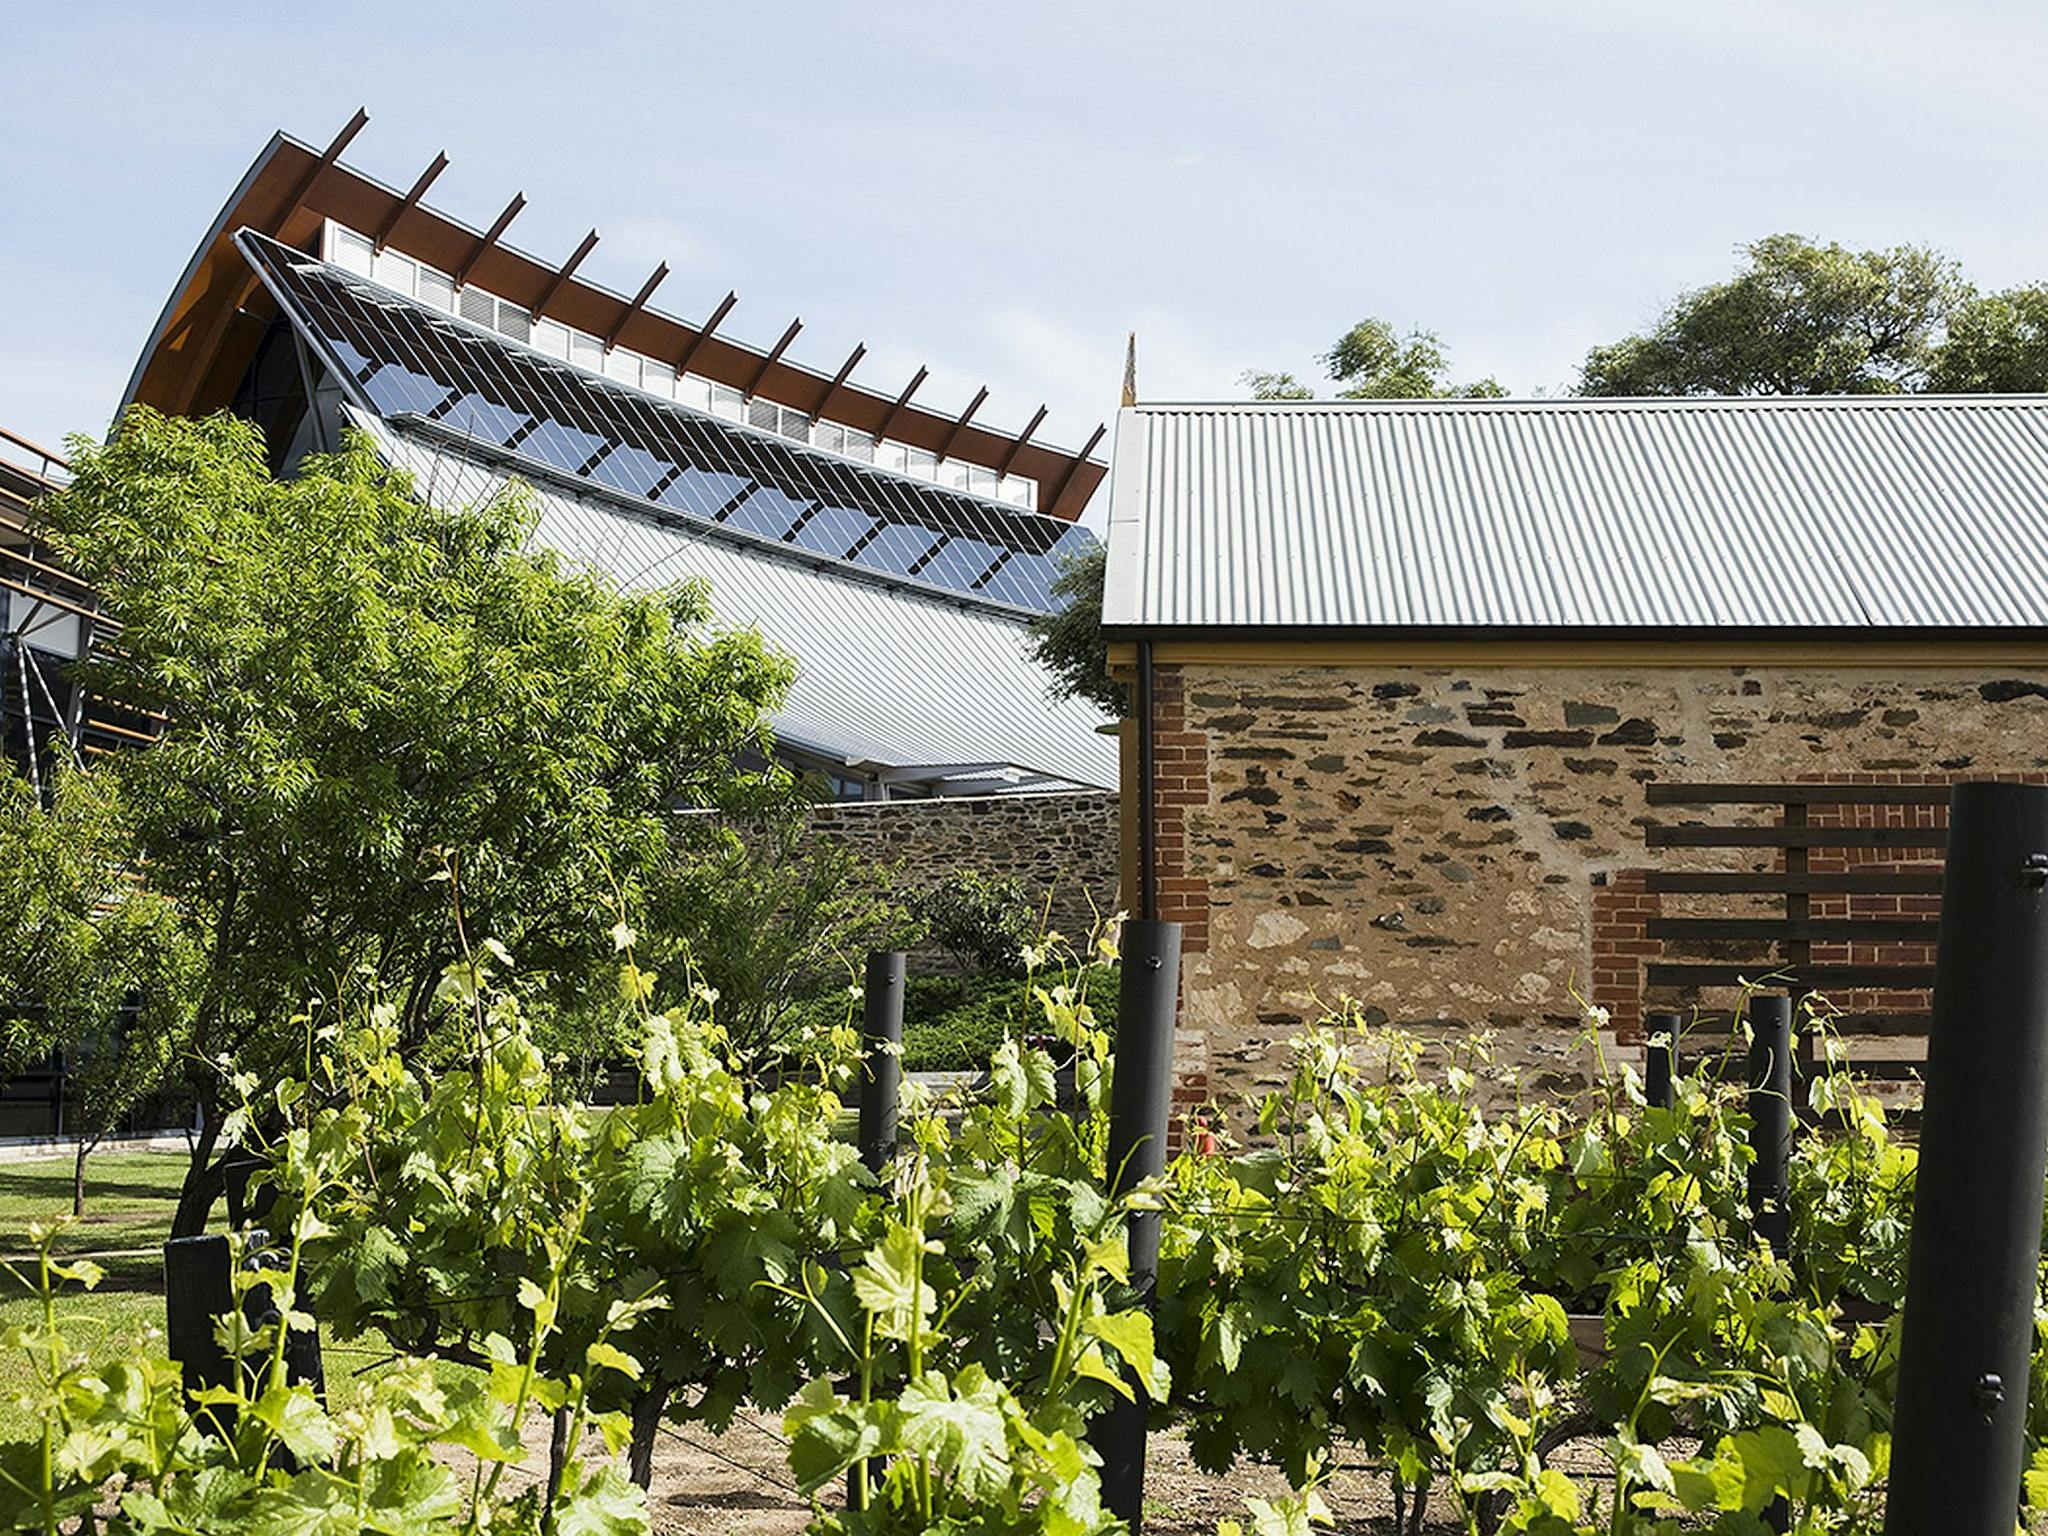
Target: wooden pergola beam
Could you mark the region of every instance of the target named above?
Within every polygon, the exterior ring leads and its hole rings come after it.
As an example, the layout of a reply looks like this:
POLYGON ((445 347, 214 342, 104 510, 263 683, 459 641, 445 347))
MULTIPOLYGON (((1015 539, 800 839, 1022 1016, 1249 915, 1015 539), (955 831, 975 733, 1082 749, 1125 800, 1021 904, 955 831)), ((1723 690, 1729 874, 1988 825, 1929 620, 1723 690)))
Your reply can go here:
POLYGON ((1047 511, 1058 505, 1075 477, 1088 462, 1089 456, 1107 432, 1106 424, 1099 424, 1082 448, 1076 453, 1051 496, 1041 499, 1040 506, 1047 511))
POLYGON ((1006 453, 995 470, 999 477, 1008 475, 1016 460, 1048 413, 1048 407, 1042 403, 1006 453))
POLYGON ((866 352, 865 343, 856 345, 825 388, 809 417, 810 422, 815 425, 866 352))
POLYGON ((937 451, 936 460, 942 463, 946 461, 955 442, 988 396, 990 390, 984 384, 970 401, 965 409, 953 423, 937 451))
POLYGON ((701 348, 738 302, 737 291, 729 291, 693 337, 674 365, 679 376, 684 373, 701 348))
POLYGON ((801 330, 803 323, 800 317, 793 320, 779 339, 764 357, 741 392, 748 397, 753 396, 770 369, 780 358, 801 330))
POLYGON ((454 283, 458 288, 464 285, 477 260, 495 245, 527 203, 522 193, 516 193, 487 230, 478 240, 471 252, 455 270, 452 275, 454 283))
POLYGON ((654 292, 670 272, 665 260, 659 264, 626 306, 619 319, 605 338, 605 347, 615 346, 624 329, 645 306, 654 292))
POLYGON ((433 183, 450 163, 444 152, 438 152, 433 160, 386 218, 373 238, 374 253, 382 253, 395 229, 406 213, 416 206, 433 183))
POLYGON ((876 430, 876 438, 878 442, 885 438, 909 403, 910 399, 928 377, 929 369, 921 365, 915 374, 898 396, 876 430))
POLYGON ((267 233, 276 235, 293 214, 298 211, 323 173, 333 166, 369 120, 367 112, 359 107, 303 176, 283 202, 267 233))
POLYGON ((599 241, 599 232, 593 226, 563 266, 556 271, 540 299, 532 308, 532 314, 537 318, 543 317, 558 294, 599 241))

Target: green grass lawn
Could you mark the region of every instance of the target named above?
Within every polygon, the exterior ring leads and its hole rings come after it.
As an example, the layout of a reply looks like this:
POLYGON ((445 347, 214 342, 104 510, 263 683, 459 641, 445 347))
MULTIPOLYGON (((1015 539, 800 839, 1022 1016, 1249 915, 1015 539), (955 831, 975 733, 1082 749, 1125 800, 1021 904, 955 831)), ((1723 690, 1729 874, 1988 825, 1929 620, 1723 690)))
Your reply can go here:
MULTIPOLYGON (((63 1229, 56 1246, 61 1253, 93 1255, 107 1272, 106 1288, 160 1287, 160 1247, 168 1235, 178 1190, 188 1162, 182 1153, 126 1152, 96 1156, 88 1159, 85 1215, 63 1229)), ((27 1235, 30 1222, 67 1220, 71 1209, 72 1163, 68 1157, 0 1164, 0 1253, 12 1258, 31 1250, 27 1235)), ((19 1287, 9 1286, 2 1294, 15 1294, 19 1287)))
MULTIPOLYGON (((58 1301, 60 1324, 70 1346, 98 1361, 163 1351, 164 1308, 160 1259, 186 1163, 182 1154, 122 1153, 89 1159, 86 1218, 63 1228, 56 1246, 63 1255, 92 1256, 108 1273, 95 1292, 68 1286, 58 1301)), ((33 1279, 33 1269, 19 1260, 30 1251, 28 1224, 67 1218, 71 1207, 71 1161, 60 1159, 0 1164, 0 1251, 33 1279)), ((390 1353, 380 1336, 350 1340, 323 1339, 330 1405, 347 1406, 390 1353)), ((17 1397, 33 1385, 32 1365, 21 1353, 0 1350, 0 1439, 19 1437, 32 1426, 17 1397)), ((42 1303, 14 1276, 0 1272, 0 1330, 35 1318, 42 1303)), ((438 1367, 451 1376, 463 1367, 438 1367)))

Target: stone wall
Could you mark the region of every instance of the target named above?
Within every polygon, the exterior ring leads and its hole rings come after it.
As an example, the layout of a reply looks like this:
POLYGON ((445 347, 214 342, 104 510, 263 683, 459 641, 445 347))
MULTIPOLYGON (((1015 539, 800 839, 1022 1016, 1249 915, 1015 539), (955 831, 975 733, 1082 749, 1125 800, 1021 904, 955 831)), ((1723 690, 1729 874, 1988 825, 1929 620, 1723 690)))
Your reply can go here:
POLYGON ((878 889, 912 890, 930 886, 961 870, 1018 878, 1040 911, 1050 904, 1050 924, 1079 945, 1097 921, 1117 911, 1120 851, 1116 794, 1104 790, 1021 795, 821 804, 811 808, 805 837, 845 847, 876 872, 878 889))
MULTIPOLYGON (((1594 902, 1634 912, 1647 822, 1704 818, 1646 805, 1642 785, 1654 780, 1774 782, 1845 773, 1975 777, 2048 769, 2048 678, 1986 669, 1479 666, 1386 668, 1201 664, 1169 668, 1158 686, 1163 914, 1187 922, 1182 1021, 1209 1038, 1211 1084, 1225 1097, 1283 1071, 1286 1034, 1350 996, 1370 1020, 1448 1034, 1492 1027, 1517 1064, 1577 1071, 1569 1055, 1596 978, 1616 982, 1636 957, 1593 951, 1594 902)), ((1725 855, 1734 868, 1759 856, 1742 849, 1725 855)))

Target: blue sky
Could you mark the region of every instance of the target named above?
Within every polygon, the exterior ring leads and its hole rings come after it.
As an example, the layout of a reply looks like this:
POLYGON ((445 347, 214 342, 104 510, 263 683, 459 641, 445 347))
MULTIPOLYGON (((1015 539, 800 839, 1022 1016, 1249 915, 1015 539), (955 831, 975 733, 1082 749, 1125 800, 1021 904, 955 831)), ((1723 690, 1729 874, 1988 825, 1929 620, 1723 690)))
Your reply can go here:
POLYGON ((1517 393, 1564 386, 1587 346, 1639 327, 1674 290, 1725 274, 1741 241, 1784 228, 1858 244, 1936 242, 1990 287, 2048 276, 2048 231, 2038 200, 2048 162, 2048 13, 2037 5, 1835 0, 1509 0, 776 4, 14 4, 3 25, 10 66, 0 124, 0 422, 43 441, 104 429, 143 340, 204 227, 274 127, 323 144, 359 103, 372 114, 349 162, 403 187, 439 148, 454 162, 431 194, 436 206, 481 225, 518 189, 529 197, 514 243, 560 261, 593 222, 605 236, 583 271, 628 292, 663 258, 673 267, 658 306, 695 317, 736 286, 728 331, 765 346, 795 314, 807 322, 793 355, 828 369, 865 339, 861 382, 897 388, 921 360, 934 370, 921 399, 957 406, 986 381, 985 421, 1017 427, 1045 400, 1044 438, 1074 447, 1115 407, 1125 331, 1139 331, 1141 394, 1154 399, 1231 397, 1248 366, 1314 371, 1313 354, 1367 313, 1439 332, 1461 378, 1492 372, 1517 393))

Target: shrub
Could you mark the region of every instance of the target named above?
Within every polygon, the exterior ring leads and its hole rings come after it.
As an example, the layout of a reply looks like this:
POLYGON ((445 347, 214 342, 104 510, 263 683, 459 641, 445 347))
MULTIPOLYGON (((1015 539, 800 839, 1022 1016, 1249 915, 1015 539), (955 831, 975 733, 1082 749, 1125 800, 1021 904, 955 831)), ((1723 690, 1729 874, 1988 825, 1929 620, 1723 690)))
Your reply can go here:
POLYGON ((1022 974, 1021 950, 1036 936, 1036 916, 1020 882, 1013 877, 992 877, 973 871, 960 871, 940 884, 912 896, 910 904, 914 915, 923 923, 929 941, 951 953, 964 967, 998 975, 1022 974))

